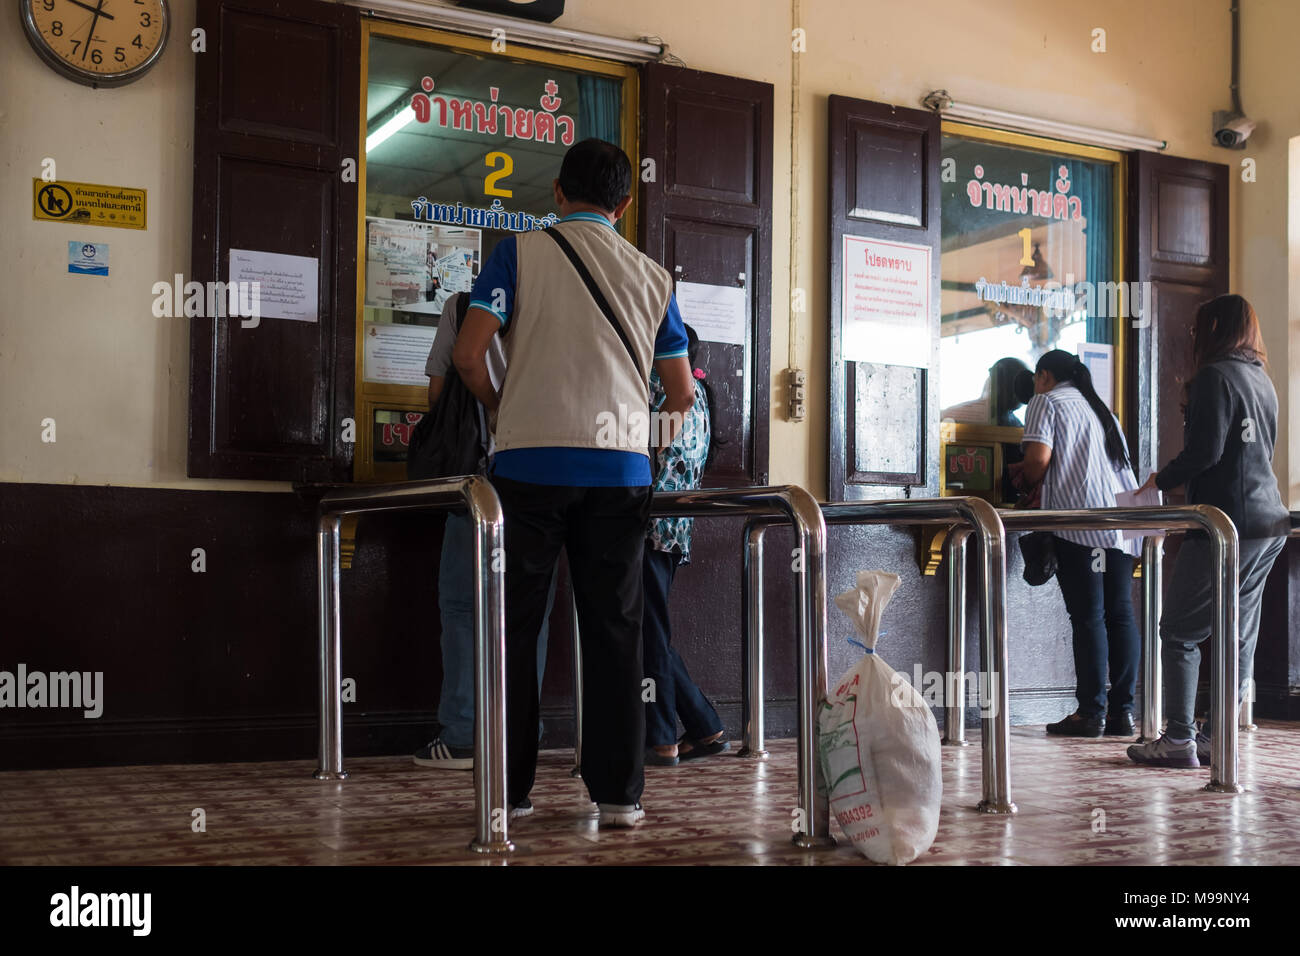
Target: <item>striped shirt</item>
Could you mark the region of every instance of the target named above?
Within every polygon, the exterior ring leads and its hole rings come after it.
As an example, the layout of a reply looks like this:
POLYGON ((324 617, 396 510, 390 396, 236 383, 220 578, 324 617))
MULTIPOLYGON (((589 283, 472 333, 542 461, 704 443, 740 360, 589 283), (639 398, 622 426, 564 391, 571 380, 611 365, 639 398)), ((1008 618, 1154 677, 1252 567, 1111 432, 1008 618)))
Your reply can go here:
MULTIPOLYGON (((1105 434, 1097 415, 1079 390, 1069 383, 1061 383, 1049 392, 1035 395, 1028 404, 1022 448, 1027 442, 1040 442, 1053 451, 1042 485, 1042 508, 1048 509, 1116 508, 1115 493, 1135 490, 1137 485, 1130 467, 1112 462, 1106 451, 1105 434)), ((1137 539, 1124 539, 1118 530, 1052 531, 1055 536, 1087 547, 1116 548, 1137 555, 1137 539)), ((1127 457, 1128 451, 1121 429, 1120 436, 1127 457)))

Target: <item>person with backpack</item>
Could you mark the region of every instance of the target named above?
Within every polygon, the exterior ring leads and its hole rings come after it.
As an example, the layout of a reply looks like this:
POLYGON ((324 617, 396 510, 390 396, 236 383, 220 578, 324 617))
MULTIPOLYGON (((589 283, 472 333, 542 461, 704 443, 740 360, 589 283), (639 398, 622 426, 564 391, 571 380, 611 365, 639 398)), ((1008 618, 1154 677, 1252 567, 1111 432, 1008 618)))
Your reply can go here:
MULTIPOLYGON (((1239 694, 1252 693, 1254 661, 1265 581, 1290 532, 1290 517, 1271 466, 1277 433, 1278 400, 1267 370, 1267 355, 1254 308, 1242 296, 1229 294, 1206 301, 1197 310, 1191 344, 1194 374, 1185 386, 1184 449, 1142 486, 1167 491, 1185 484, 1188 504, 1209 504, 1224 511, 1237 528, 1239 539, 1239 694)), ((1155 740, 1127 748, 1134 762, 1158 767, 1193 768, 1210 764, 1210 736, 1195 727, 1194 716, 1202 645, 1211 633, 1212 595, 1217 582, 1208 541, 1202 533, 1189 533, 1179 547, 1160 623, 1166 723, 1165 733, 1155 740)))
MULTIPOLYGON (((467 513, 447 513, 440 558, 438 591, 443 675, 437 714, 439 729, 432 740, 413 755, 415 765, 431 769, 471 770, 473 766, 474 682, 474 522, 467 513)), ((429 378, 427 419, 432 428, 422 429, 412 441, 408 469, 409 478, 448 477, 457 474, 485 473, 494 449, 485 411, 459 379, 450 358, 469 304, 468 293, 456 293, 446 300, 424 370, 429 378)), ((537 665, 539 687, 544 674, 549 620, 555 593, 555 581, 553 577, 538 636, 537 665)), ((488 352, 487 365, 494 384, 504 381, 506 360, 498 339, 488 352)))
MULTIPOLYGON (((671 644, 669 593, 678 567, 689 563, 693 526, 693 518, 662 518, 655 520, 646 539, 643 572, 645 594, 643 624, 644 672, 654 690, 646 704, 646 765, 675 766, 680 762, 725 752, 729 747, 718 712, 691 678, 682 658, 671 644), (679 717, 685 732, 679 741, 676 730, 679 717)), ((688 351, 694 379, 695 400, 676 438, 658 456, 654 491, 698 490, 711 455, 712 394, 704 371, 696 366, 699 342, 696 332, 687 324, 688 351)), ((657 374, 651 372, 651 411, 659 412, 667 398, 657 374)))
MULTIPOLYGON (((1135 735, 1133 712, 1141 645, 1132 605, 1132 576, 1137 544, 1117 530, 1055 531, 1050 538, 1057 560, 1056 575, 1071 623, 1076 675, 1077 710, 1064 719, 1046 726, 1047 734, 1088 737, 1135 735)), ((1116 491, 1133 491, 1137 484, 1131 469, 1128 448, 1118 421, 1094 389, 1089 369, 1074 354, 1058 349, 1046 353, 1036 363, 1033 398, 1029 402, 1022 445, 1025 454, 1022 475, 1030 489, 1041 480, 1041 504, 1044 509, 1114 508, 1116 491)))
POLYGON ((511 817, 529 816, 536 769, 538 708, 534 649, 547 586, 561 547, 567 552, 580 624, 584 695, 582 776, 604 826, 631 827, 643 821, 645 714, 642 692, 643 543, 651 511, 651 440, 665 446, 676 436, 674 425, 652 438, 645 428, 611 427, 610 423, 648 417, 649 375, 653 365, 668 397, 660 411, 677 424, 695 401, 684 330, 669 272, 622 237, 614 226, 632 202, 632 166, 622 148, 596 138, 570 146, 551 187, 561 219, 551 228, 518 233, 499 242, 478 277, 452 360, 468 387, 497 418, 492 478, 505 514, 506 612, 507 795, 511 817), (500 391, 490 378, 485 356, 496 337, 503 338, 510 371, 500 391))

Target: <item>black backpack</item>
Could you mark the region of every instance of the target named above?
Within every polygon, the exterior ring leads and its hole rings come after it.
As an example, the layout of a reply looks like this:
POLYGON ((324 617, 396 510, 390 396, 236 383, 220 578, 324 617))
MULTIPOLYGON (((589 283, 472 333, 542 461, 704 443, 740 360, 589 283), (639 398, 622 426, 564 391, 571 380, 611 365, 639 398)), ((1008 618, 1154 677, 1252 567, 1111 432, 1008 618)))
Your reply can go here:
MULTIPOLYGON (((463 382, 454 366, 450 366, 446 373, 443 386, 434 408, 423 416, 412 432, 407 460, 407 479, 414 480, 485 473, 488 443, 479 402, 463 382)), ((458 335, 469 306, 469 296, 463 293, 459 298, 454 316, 443 316, 443 320, 451 319, 458 335)))

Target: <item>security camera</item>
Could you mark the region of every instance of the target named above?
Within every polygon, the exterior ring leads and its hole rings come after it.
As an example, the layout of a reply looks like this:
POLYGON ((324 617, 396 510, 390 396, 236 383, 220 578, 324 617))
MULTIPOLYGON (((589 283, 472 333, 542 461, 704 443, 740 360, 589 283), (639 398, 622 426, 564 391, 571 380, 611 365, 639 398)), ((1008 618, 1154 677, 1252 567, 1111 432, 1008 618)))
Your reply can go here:
POLYGON ((1226 111, 1215 111, 1213 119, 1215 145, 1231 149, 1244 149, 1246 141, 1256 127, 1256 123, 1241 113, 1226 111))

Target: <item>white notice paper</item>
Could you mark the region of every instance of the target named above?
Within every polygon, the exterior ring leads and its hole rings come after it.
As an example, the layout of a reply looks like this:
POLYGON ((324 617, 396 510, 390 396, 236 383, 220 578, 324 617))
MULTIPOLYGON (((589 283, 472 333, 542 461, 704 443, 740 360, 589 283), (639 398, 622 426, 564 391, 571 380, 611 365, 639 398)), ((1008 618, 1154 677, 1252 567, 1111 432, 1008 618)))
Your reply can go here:
POLYGON ((400 324, 364 322, 363 376, 367 382, 427 387, 429 379, 425 372, 425 364, 436 333, 436 327, 400 324))
POLYGON ((1101 343, 1085 343, 1079 347, 1078 357, 1088 367, 1094 388, 1107 407, 1113 410, 1113 345, 1101 343))
POLYGON ((319 262, 318 258, 230 248, 229 282, 255 282, 259 284, 260 317, 285 319, 316 323, 318 319, 318 270, 319 262))
POLYGON ((693 327, 700 340, 744 346, 748 319, 746 291, 743 287, 714 285, 678 281, 676 288, 676 299, 684 322, 693 327))
MULTIPOLYGON (((1157 507, 1161 505, 1161 494, 1158 489, 1152 488, 1144 492, 1137 490, 1116 492, 1116 507, 1157 507)), ((1150 532, 1147 530, 1137 529, 1124 529, 1121 536, 1126 539, 1146 537, 1150 532)))
POLYGON ((931 250, 930 246, 872 239, 845 234, 842 238, 841 354, 844 360, 925 368, 929 366, 931 345, 931 250))

